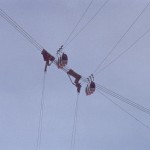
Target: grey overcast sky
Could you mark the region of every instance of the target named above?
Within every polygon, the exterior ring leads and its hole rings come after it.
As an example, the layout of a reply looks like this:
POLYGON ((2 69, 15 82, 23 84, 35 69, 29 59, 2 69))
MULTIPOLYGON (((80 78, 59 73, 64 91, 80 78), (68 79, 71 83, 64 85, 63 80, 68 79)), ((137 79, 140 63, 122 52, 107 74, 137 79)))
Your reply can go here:
MULTIPOLYGON (((40 52, 1 17, 0 18, 0 114, 0 150, 34 150, 36 144, 39 116, 43 74, 44 62, 40 52)), ((150 150, 150 131, 109 101, 98 92, 92 95, 87 97, 84 92, 85 85, 83 85, 79 99, 79 103, 75 150, 150 150)), ((110 0, 104 8, 80 35, 66 47, 65 51, 68 55, 69 59, 69 67, 75 70, 83 76, 87 77, 92 73, 131 24, 150 0, 110 0)), ((91 0, 0 0, 0 7, 20 25, 46 49, 55 56, 56 50, 61 46, 88 5, 91 0)), ((48 70, 46 77, 45 102, 43 125, 41 150, 69 150, 73 125, 73 119, 76 97, 77 93, 75 88, 70 82, 66 74, 52 65, 48 70)), ((102 72, 95 76, 95 81, 100 84, 150 109, 150 66, 150 32, 131 49, 119 59, 102 72)), ((137 22, 131 29, 112 54, 103 65, 104 66, 117 56, 130 45, 150 27, 150 5, 137 22)), ((143 122, 150 126, 150 116, 134 108, 123 103, 116 99, 112 98, 115 102, 119 104, 130 113, 143 122)), ((95 13, 106 0, 95 0, 86 15, 77 29, 78 32, 82 27, 95 13)))

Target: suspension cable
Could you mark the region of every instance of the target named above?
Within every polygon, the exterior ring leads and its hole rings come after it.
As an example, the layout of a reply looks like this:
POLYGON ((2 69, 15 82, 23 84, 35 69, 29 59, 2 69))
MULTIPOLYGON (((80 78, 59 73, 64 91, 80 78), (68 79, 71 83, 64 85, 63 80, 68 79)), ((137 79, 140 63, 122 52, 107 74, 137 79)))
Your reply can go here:
POLYGON ((74 150, 75 148, 75 144, 76 132, 77 124, 78 114, 79 100, 79 94, 78 92, 77 97, 75 105, 74 119, 73 126, 73 128, 71 136, 71 141, 70 150, 74 150))
POLYGON ((127 34, 130 30, 137 22, 144 13, 149 6, 150 4, 150 2, 148 2, 148 4, 144 7, 140 13, 135 19, 125 32, 121 37, 115 44, 109 52, 104 58, 101 62, 97 67, 93 73, 93 74, 97 74, 101 72, 100 71, 97 73, 96 73, 101 67, 106 60, 112 53, 123 39, 127 34))
MULTIPOLYGON (((143 112, 149 115, 150 115, 150 109, 147 108, 142 106, 142 105, 139 104, 135 102, 130 99, 124 97, 119 94, 118 94, 115 92, 111 90, 110 90, 107 88, 101 85, 96 83, 96 85, 97 89, 98 89, 112 96, 125 103, 143 112)), ((83 81, 81 82, 87 83, 88 83, 88 82, 87 78, 86 78, 82 76, 81 80, 83 81)), ((67 69, 62 69, 62 71, 66 72, 69 70, 67 69)), ((56 62, 55 62, 56 64, 58 63, 56 62)))
POLYGON ((150 4, 150 2, 148 2, 148 4, 144 7, 140 13, 135 19, 125 32, 121 37, 115 44, 109 52, 104 58, 101 62, 97 67, 93 73, 93 74, 97 74, 95 73, 99 70, 102 65, 106 60, 112 53, 123 39, 127 34, 130 30, 137 22, 144 13, 150 4))
POLYGON ((115 98, 133 107, 149 115, 150 115, 150 109, 146 108, 143 106, 135 102, 130 99, 124 97, 119 94, 118 94, 115 92, 111 90, 109 90, 109 89, 104 87, 104 86, 96 84, 97 88, 98 89, 103 92, 109 95, 110 95, 115 98))
POLYGON ((102 11, 105 6, 110 0, 106 0, 104 3, 98 10, 90 20, 82 27, 76 35, 74 35, 74 37, 67 43, 66 44, 65 46, 64 44, 64 48, 65 48, 78 36, 89 24, 90 23, 91 23, 98 14, 102 11))
POLYGON ((131 44, 128 48, 123 51, 121 52, 123 53, 121 53, 109 63, 106 65, 100 70, 95 74, 95 76, 103 71, 113 63, 116 61, 123 55, 127 52, 135 45, 142 39, 150 32, 150 27, 145 33, 144 31, 144 35, 143 33, 139 38, 134 41, 135 42, 131 44))
POLYGON ((63 45, 65 45, 68 41, 78 26, 86 14, 88 10, 92 4, 94 0, 91 0, 91 1, 86 9, 83 14, 80 18, 77 23, 74 27, 73 29, 65 41, 63 45))
POLYGON ((126 103, 133 107, 134 107, 150 115, 150 110, 132 101, 114 92, 106 89, 107 88, 102 89, 104 88, 99 88, 99 87, 97 88, 104 92, 120 100, 121 101, 126 103))
POLYGON ((25 38, 33 45, 40 51, 42 51, 43 47, 33 38, 19 25, 9 16, 1 9, 0 10, 0 16, 4 19, 13 27, 15 28, 13 29, 15 29, 25 38))
POLYGON ((146 125, 143 121, 140 120, 136 117, 130 113, 118 104, 111 99, 103 93, 99 91, 100 94, 104 96, 102 97, 104 97, 111 102, 116 106, 122 111, 124 112, 134 119, 139 123, 146 128, 150 130, 150 126, 146 125))
MULTIPOLYGON (((0 8, 0 16, 6 20, 13 28, 14 26, 14 30, 15 29, 23 36, 32 44, 39 50, 42 51, 44 48, 37 42, 36 41, 36 40, 27 33, 21 26, 17 23, 9 16, 0 8)), ((67 66, 65 66, 65 67, 61 69, 63 71, 67 73, 68 72, 70 68, 67 66)), ((55 59, 54 61, 54 63, 57 67, 57 63, 58 63, 55 59)), ((86 79, 83 79, 83 81, 87 83, 86 79)))
POLYGON ((44 99, 45 85, 46 76, 46 72, 44 72, 43 82, 42 93, 41 98, 40 113, 39 119, 38 132, 37 141, 35 150, 39 150, 41 146, 42 131, 43 121, 44 106, 44 99))
MULTIPOLYGON (((9 23, 24 36, 28 39, 28 41, 32 43, 35 46, 40 50, 44 49, 39 45, 41 44, 38 43, 26 32, 15 22, 2 10, 0 8, 0 15, 9 23)), ((136 108, 149 114, 149 112, 150 110, 141 106, 139 104, 133 103, 132 101, 128 101, 130 100, 123 98, 125 97, 120 97, 120 95, 115 95, 117 94, 113 92, 103 87, 103 88, 99 85, 98 85, 101 90, 103 90, 108 93, 112 95, 129 104, 136 108)), ((132 47, 141 39, 150 31, 150 29, 149 29, 139 38, 129 47, 114 60, 111 63, 115 61, 117 59, 132 47)), ((61 69, 66 72, 68 71, 68 69, 66 66, 64 69, 61 69)), ((84 78, 81 79, 85 82, 86 82, 88 81, 84 78)), ((57 62, 54 61, 56 65, 57 62)), ((108 2, 107 0, 106 2, 108 2)))

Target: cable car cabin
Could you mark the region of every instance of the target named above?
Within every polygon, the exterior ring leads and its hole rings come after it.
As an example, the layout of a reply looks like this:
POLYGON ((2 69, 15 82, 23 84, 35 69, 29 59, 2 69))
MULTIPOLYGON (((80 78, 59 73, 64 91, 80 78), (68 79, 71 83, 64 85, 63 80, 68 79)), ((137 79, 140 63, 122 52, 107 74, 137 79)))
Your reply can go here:
POLYGON ((66 66, 68 63, 68 57, 65 53, 61 53, 63 54, 59 56, 61 57, 58 57, 58 65, 57 63, 58 67, 58 68, 62 68, 66 66))
POLYGON ((86 94, 86 95, 90 95, 94 93, 96 88, 96 86, 94 82, 92 80, 87 86, 85 90, 86 94))
POLYGON ((55 57, 53 56, 44 49, 43 49, 41 53, 43 56, 44 61, 46 62, 45 67, 45 73, 47 69, 47 66, 50 66, 50 62, 51 60, 51 64, 55 59, 55 57))

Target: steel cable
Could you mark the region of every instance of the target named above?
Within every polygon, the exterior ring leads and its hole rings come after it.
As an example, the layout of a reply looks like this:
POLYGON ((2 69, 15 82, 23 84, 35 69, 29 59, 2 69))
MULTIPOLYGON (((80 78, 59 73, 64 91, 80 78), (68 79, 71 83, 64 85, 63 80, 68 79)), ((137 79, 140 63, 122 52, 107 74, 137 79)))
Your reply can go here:
POLYGON ((131 100, 122 96, 121 95, 116 93, 117 92, 113 92, 113 91, 108 89, 101 85, 96 84, 97 88, 98 89, 107 94, 112 96, 125 103, 143 112, 149 115, 150 115, 150 109, 146 108, 143 106, 142 106, 139 104, 135 102, 134 102, 131 100))
POLYGON ((92 15, 92 18, 79 30, 80 31, 76 33, 78 34, 75 34, 73 38, 67 43, 64 45, 64 49, 65 48, 78 36, 89 24, 90 23, 91 23, 98 14, 102 11, 105 6, 110 0, 106 0, 108 1, 105 1, 103 5, 102 5, 94 15, 93 17, 92 15))
POLYGON ((32 44, 39 50, 41 51, 43 48, 40 44, 36 42, 36 40, 31 37, 23 28, 19 25, 9 16, 1 9, 0 8, 0 13, 1 17, 3 17, 13 28, 14 26, 14 30, 15 28, 21 35, 22 33, 23 38, 24 37, 32 44))
POLYGON ((140 13, 135 19, 125 32, 121 37, 115 44, 109 52, 104 58, 101 62, 97 67, 93 73, 95 75, 101 72, 102 71, 98 71, 105 61, 112 53, 123 39, 127 34, 130 30, 137 22, 144 13, 149 6, 150 4, 150 2, 148 2, 148 4, 144 7, 140 13))
POLYGON ((46 73, 44 72, 43 84, 42 91, 41 99, 40 110, 39 122, 38 129, 38 134, 37 138, 36 149, 34 150, 39 150, 41 146, 41 142, 42 132, 43 120, 44 106, 44 101, 45 103, 44 99, 45 85, 46 73))
POLYGON ((71 141, 70 150, 74 150, 75 148, 75 143, 76 131, 77 125, 78 113, 79 99, 79 94, 77 94, 77 97, 75 105, 75 110, 74 117, 73 128, 71 136, 71 141))
POLYGON ((116 106, 122 111, 124 112, 134 119, 139 123, 146 128, 150 130, 150 126, 146 125, 143 121, 140 120, 136 117, 130 113, 118 104, 111 99, 103 93, 100 91, 99 92, 102 96, 103 94, 103 98, 104 97, 111 102, 116 106))
POLYGON ((135 45, 144 37, 150 32, 150 27, 145 33, 144 31, 144 35, 143 33, 138 39, 135 40, 137 41, 133 41, 135 42, 131 44, 128 48, 123 51, 121 52, 123 53, 121 53, 109 63, 106 65, 100 70, 95 74, 95 76, 103 71, 107 68, 113 63, 116 61, 123 55, 127 52, 135 45))
POLYGON ((68 41, 78 26, 86 14, 88 10, 92 4, 94 0, 91 0, 91 1, 86 9, 83 14, 80 18, 77 23, 74 27, 73 29, 65 41, 63 45, 65 45, 68 41))

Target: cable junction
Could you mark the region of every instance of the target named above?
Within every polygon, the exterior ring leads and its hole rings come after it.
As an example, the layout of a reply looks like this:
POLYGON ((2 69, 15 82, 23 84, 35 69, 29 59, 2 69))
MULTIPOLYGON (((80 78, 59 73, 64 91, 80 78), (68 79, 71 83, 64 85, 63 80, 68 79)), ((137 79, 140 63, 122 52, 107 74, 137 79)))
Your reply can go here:
MULTIPOLYGON (((45 75, 47 71, 47 68, 52 64, 53 64, 59 69, 65 72, 69 78, 72 84, 76 87, 78 96, 77 99, 75 108, 74 121, 72 134, 70 150, 74 150, 75 142, 76 129, 77 115, 78 105, 79 95, 81 88, 81 81, 87 84, 86 85, 85 91, 86 95, 90 95, 94 93, 96 89, 101 91, 125 103, 149 115, 150 115, 150 110, 129 99, 126 98, 108 89, 101 85, 94 82, 94 78, 93 74, 86 78, 67 66, 68 62, 68 55, 63 52, 63 48, 64 48, 70 44, 87 26, 90 22, 92 22, 94 18, 98 15, 109 1, 109 0, 105 1, 105 2, 96 13, 87 23, 69 42, 69 40, 72 35, 92 4, 94 0, 92 0, 83 14, 72 31, 69 35, 64 44, 58 49, 56 54, 57 56, 55 57, 51 54, 45 49, 20 26, 10 17, 1 9, 0 10, 0 16, 3 18, 13 27, 25 38, 34 46, 40 51, 42 55, 45 62, 44 75, 43 85, 41 102, 40 115, 39 121, 38 136, 37 141, 36 150, 40 149, 41 144, 42 128, 43 117, 44 105, 44 100, 45 80, 45 75)), ((123 38, 137 21, 144 12, 149 5, 150 3, 148 3, 148 4, 141 13, 136 19, 117 43, 108 55, 110 55, 112 52, 117 46, 123 38)), ((145 33, 141 36, 131 45, 124 51, 115 59, 109 63, 109 65, 115 61, 126 52, 130 49, 146 35, 150 30, 149 28, 145 33)), ((129 113, 128 114, 138 121, 134 116, 129 113)), ((104 70, 107 66, 108 68, 108 65, 101 69, 103 69, 104 70)), ((104 62, 106 58, 107 60, 107 55, 105 59, 104 57, 104 62)))
MULTIPOLYGON (((25 31, 16 23, 5 13, 0 9, 0 15, 7 21, 24 36, 28 39, 29 42, 35 46, 40 50, 42 49, 42 54, 45 62, 46 62, 45 69, 45 73, 47 70, 47 66, 48 66, 52 63, 54 63, 57 67, 59 62, 56 60, 54 56, 53 56, 48 52, 44 49, 41 48, 44 48, 34 40, 33 39, 26 31, 25 31)), ((81 84, 80 86, 79 80, 81 80, 86 83, 87 83, 87 85, 86 90, 88 86, 89 88, 89 83, 93 80, 83 77, 79 74, 77 73, 73 70, 64 65, 64 67, 58 69, 64 70, 63 71, 65 72, 70 76, 74 78, 75 78, 74 84, 77 88, 77 91, 80 92, 81 84), (88 80, 92 80, 90 81, 88 80)), ((149 29, 139 38, 125 51, 120 56, 123 54, 132 47, 141 39, 150 31, 150 29, 149 29)), ((144 111, 149 113, 149 110, 146 109, 136 104, 129 101, 125 101, 131 105, 135 105, 133 106, 143 110, 144 111)), ((112 93, 112 91, 109 91, 103 87, 99 85, 98 86, 98 87, 104 90, 108 93, 116 97, 118 97, 119 96, 115 94, 117 93, 112 93)), ((95 85, 88 90, 90 91, 85 93, 88 95, 90 95, 89 93, 93 91, 95 91, 96 86, 95 85)), ((125 100, 125 99, 121 97, 121 100, 125 100)), ((63 57, 61 61, 63 62, 63 57)))

